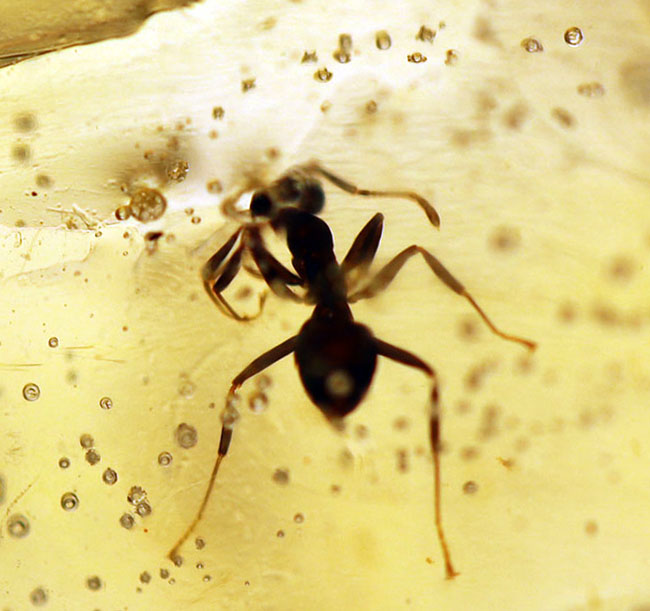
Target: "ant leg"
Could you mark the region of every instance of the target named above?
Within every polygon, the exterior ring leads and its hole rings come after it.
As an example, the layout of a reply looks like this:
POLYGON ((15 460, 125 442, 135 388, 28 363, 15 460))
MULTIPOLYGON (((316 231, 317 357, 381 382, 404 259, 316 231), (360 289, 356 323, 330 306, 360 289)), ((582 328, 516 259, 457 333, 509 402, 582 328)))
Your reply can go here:
POLYGON ((392 197, 404 199, 409 199, 416 202, 425 213, 431 224, 438 228, 440 225, 440 217, 432 205, 424 198, 415 192, 409 191, 385 191, 371 190, 360 188, 327 170, 318 161, 311 161, 300 167, 305 172, 319 175, 332 183, 341 189, 351 194, 372 197, 392 197))
POLYGON ((444 266, 436 257, 420 246, 412 245, 397 255, 382 268, 365 288, 349 296, 348 301, 352 303, 359 300, 372 297, 387 288, 397 274, 409 259, 417 254, 421 254, 435 275, 451 290, 467 299, 493 333, 506 340, 521 344, 530 350, 534 350, 536 346, 535 342, 524 338, 506 333, 497 328, 487 315, 461 283, 444 266))
POLYGON ((294 351, 298 336, 294 336, 263 354, 248 365, 233 381, 226 400, 226 406, 221 416, 222 426, 217 456, 206 491, 198 511, 192 522, 167 555, 170 560, 176 561, 178 557, 178 551, 192 533, 202 517, 212 492, 222 460, 227 455, 233 435, 234 427, 239 415, 235 406, 237 402, 236 390, 249 378, 257 374, 294 351))
POLYGON ((382 341, 375 338, 375 343, 378 354, 407 366, 419 369, 425 373, 432 381, 432 389, 430 397, 430 440, 434 465, 434 503, 435 525, 445 564, 446 578, 451 579, 458 575, 453 566, 451 556, 442 525, 441 498, 440 442, 440 422, 441 418, 440 411, 438 385, 435 371, 425 362, 412 353, 382 341))
POLYGON ((356 284, 359 277, 366 272, 373 260, 378 249, 383 229, 383 222, 384 218, 381 213, 376 213, 358 234, 341 264, 341 268, 346 278, 348 286, 352 286, 356 284), (354 272, 354 278, 350 275, 354 272))
POLYGON ((260 315, 266 298, 266 294, 261 295, 259 299, 259 312, 252 316, 243 316, 237 313, 221 294, 229 285, 237 274, 240 268, 244 245, 240 245, 230 258, 226 260, 243 230, 241 227, 231 237, 203 266, 201 272, 204 288, 212 300, 222 311, 239 321, 249 321, 260 315))
POLYGON ((304 299, 289 288, 289 285, 299 286, 303 286, 303 280, 298 276, 289 270, 269 252, 261 241, 253 241, 251 248, 251 254, 263 278, 272 291, 280 297, 290 299, 296 302, 302 303, 304 299))

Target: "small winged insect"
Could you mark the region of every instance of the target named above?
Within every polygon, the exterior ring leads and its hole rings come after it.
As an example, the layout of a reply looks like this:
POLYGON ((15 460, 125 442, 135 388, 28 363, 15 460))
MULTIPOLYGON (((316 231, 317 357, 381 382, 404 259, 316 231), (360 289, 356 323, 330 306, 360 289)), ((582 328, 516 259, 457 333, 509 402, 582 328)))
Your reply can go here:
MULTIPOLYGON (((296 334, 256 358, 233 379, 222 415, 222 428, 217 457, 204 498, 194 519, 167 556, 173 560, 200 520, 210 497, 221 462, 228 452, 238 416, 236 391, 244 382, 293 352, 305 392, 331 423, 336 425, 359 405, 371 384, 378 355, 421 371, 432 382, 429 396, 429 436, 434 466, 434 522, 444 561, 447 579, 456 576, 442 524, 441 511, 440 438, 441 419, 439 392, 435 370, 415 354, 377 338, 368 327, 355 321, 349 304, 372 297, 387 288, 408 260, 419 254, 434 274, 445 286, 466 299, 494 334, 533 350, 537 344, 529 340, 505 333, 496 327, 459 280, 429 251, 415 244, 405 248, 369 279, 367 272, 377 252, 383 228, 383 214, 376 213, 361 230, 341 263, 337 262, 330 227, 318 216, 326 202, 321 180, 325 179, 350 194, 369 197, 384 197, 413 200, 423 210, 432 226, 439 227, 440 219, 434 208, 421 195, 408 191, 379 191, 359 188, 329 171, 315 161, 293 168, 274 182, 253 191, 246 220, 202 268, 202 278, 207 293, 225 314, 239 321, 255 318, 239 315, 222 294, 240 270, 244 253, 249 254, 262 278, 275 295, 314 306, 312 314, 296 334), (294 271, 289 270, 268 251, 261 230, 267 224, 284 238, 291 254, 294 271)), ((238 215, 234 204, 243 194, 243 190, 224 200, 223 209, 227 215, 238 215)))

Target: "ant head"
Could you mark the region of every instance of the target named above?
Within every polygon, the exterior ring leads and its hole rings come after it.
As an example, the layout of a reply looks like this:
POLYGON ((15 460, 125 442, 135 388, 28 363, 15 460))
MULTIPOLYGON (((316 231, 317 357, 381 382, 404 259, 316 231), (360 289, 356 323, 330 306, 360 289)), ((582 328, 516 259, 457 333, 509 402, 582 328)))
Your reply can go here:
POLYGON ((249 206, 250 213, 254 217, 264 217, 272 219, 276 216, 281 208, 288 207, 294 207, 302 211, 316 215, 320 213, 324 206, 325 196, 322 186, 318 181, 309 178, 305 179, 288 175, 283 177, 268 187, 254 192, 249 206))

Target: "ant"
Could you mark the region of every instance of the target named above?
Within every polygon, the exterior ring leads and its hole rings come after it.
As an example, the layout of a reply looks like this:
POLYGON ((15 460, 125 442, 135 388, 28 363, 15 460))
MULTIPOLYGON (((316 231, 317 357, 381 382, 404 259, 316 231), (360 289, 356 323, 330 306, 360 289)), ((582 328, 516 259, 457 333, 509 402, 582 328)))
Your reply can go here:
MULTIPOLYGON (((494 334, 532 350, 537 346, 532 341, 502 332, 491 321, 467 290, 435 256, 417 244, 409 246, 393 258, 361 288, 356 288, 376 255, 383 229, 383 215, 377 212, 360 231, 342 262, 337 263, 331 229, 318 215, 324 207, 325 195, 320 179, 325 179, 347 192, 361 196, 402 198, 416 201, 436 228, 441 221, 434 208, 421 195, 408 191, 378 191, 359 188, 327 170, 316 161, 293 168, 270 185, 257 188, 252 194, 248 212, 252 220, 243 224, 202 267, 202 278, 206 290, 215 303, 228 315, 240 321, 251 320, 261 313, 264 297, 260 298, 260 311, 253 317, 239 315, 221 295, 240 270, 244 251, 250 254, 263 279, 275 295, 315 306, 312 314, 297 334, 257 357, 234 378, 226 400, 217 457, 205 495, 194 520, 168 554, 169 559, 176 560, 178 551, 199 522, 209 499, 222 461, 229 449, 238 412, 236 391, 247 380, 293 352, 305 392, 332 425, 340 428, 343 419, 360 404, 371 383, 379 355, 423 372, 431 380, 429 434, 434 464, 434 500, 435 526, 445 565, 447 580, 458 575, 453 566, 441 519, 440 433, 441 419, 437 377, 434 369, 415 354, 376 338, 368 327, 355 321, 349 304, 369 298, 386 289, 408 260, 419 253, 434 274, 451 290, 467 299, 494 334), (267 224, 286 239, 295 273, 289 270, 267 250, 260 230, 267 224), (300 295, 291 287, 300 287, 305 291, 300 295)), ((244 194, 243 190, 223 202, 224 213, 237 214, 234 204, 244 194)))

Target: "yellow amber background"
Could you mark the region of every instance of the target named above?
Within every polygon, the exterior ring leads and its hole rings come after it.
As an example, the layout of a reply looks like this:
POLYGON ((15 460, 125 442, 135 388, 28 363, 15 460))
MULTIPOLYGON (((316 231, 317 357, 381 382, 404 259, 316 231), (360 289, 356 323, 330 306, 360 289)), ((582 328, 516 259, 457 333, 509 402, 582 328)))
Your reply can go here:
MULTIPOLYGON (((650 605, 648 488, 650 257, 650 3, 646 0, 614 2, 323 2, 206 2, 178 8, 171 2, 3 2, 0 144, 0 609, 330 609, 643 609, 650 605), (446 582, 433 526, 432 467, 426 428, 426 379, 392 362, 381 362, 368 398, 350 418, 345 435, 332 430, 304 395, 291 358, 269 369, 268 409, 257 415, 246 408, 257 382, 243 386, 242 414, 214 496, 196 533, 206 541, 201 550, 189 539, 179 568, 164 558, 200 504, 218 443, 219 416, 230 381, 252 358, 297 332, 309 309, 270 297, 261 317, 244 325, 217 312, 199 283, 199 266, 237 227, 220 216, 218 201, 250 176, 269 181, 291 165, 313 158, 364 188, 411 188, 433 201, 443 220, 438 233, 411 202, 354 198, 328 185, 325 219, 332 227, 340 257, 375 210, 385 212, 386 226, 377 266, 410 244, 420 244, 440 257, 502 328, 540 342, 535 355, 493 336, 464 301, 441 286, 421 260, 412 260, 385 294, 354 307, 355 315, 385 340, 411 350, 437 367, 443 403, 443 513, 458 578, 446 582), (148 225, 114 219, 138 184, 157 188, 169 201, 166 216, 148 225), (133 485, 144 489, 153 512, 128 530, 120 525, 133 485), (332 58, 342 32, 353 36, 352 60, 344 65, 332 58), (198 444, 181 449, 174 433, 182 422, 196 427, 198 444), (21 539, 10 534, 10 520, 18 514, 28 518, 30 531, 21 539), (101 462, 90 465, 79 440, 90 434, 101 462), (190 169, 182 183, 167 178, 167 171, 184 160, 190 169), (146 251, 143 236, 154 229, 166 232, 153 252, 146 251), (565 43, 564 32, 578 26, 585 37, 577 47, 565 43), (76 511, 63 511, 60 497, 71 491, 80 499, 76 511), (391 48, 379 51, 374 37, 381 29, 390 33, 391 48), (433 42, 415 40, 422 24, 438 32, 433 42), (41 389, 37 401, 26 401, 22 391, 30 382, 41 389), (544 49, 530 54, 520 44, 531 37, 544 49), (101 481, 107 467, 118 473, 114 486, 101 481), (287 485, 273 480, 276 469, 288 469, 287 485), (167 451, 174 457, 170 466, 158 465, 158 455, 167 451), (325 83, 313 75, 326 66, 333 76, 325 83), (316 50, 318 61, 301 63, 304 52, 316 50), (206 185, 217 179, 225 191, 212 194, 206 185), (427 61, 406 61, 418 51, 427 61)), ((252 313, 261 283, 242 273, 229 295, 237 306, 252 313)), ((278 240, 273 251, 287 263, 286 251, 278 240)))

